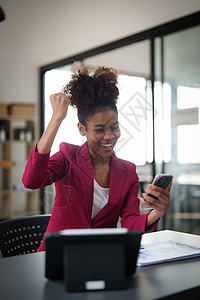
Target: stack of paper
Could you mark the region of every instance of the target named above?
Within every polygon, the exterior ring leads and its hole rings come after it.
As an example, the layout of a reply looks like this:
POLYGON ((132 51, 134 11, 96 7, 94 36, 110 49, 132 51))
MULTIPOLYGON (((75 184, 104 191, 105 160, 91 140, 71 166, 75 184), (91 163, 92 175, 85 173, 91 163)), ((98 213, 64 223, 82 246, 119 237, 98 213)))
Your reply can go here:
POLYGON ((137 261, 137 266, 143 266, 160 263, 164 262, 177 260, 200 256, 200 248, 198 248, 188 245, 179 243, 172 241, 168 241, 164 242, 160 242, 151 244, 141 244, 137 261))

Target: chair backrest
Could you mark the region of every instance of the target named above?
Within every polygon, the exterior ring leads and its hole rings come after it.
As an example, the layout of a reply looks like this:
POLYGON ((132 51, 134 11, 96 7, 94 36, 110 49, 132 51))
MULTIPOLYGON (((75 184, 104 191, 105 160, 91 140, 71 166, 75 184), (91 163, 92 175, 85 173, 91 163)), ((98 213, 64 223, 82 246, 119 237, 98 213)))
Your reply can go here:
POLYGON ((26 254, 36 252, 43 238, 50 218, 50 214, 46 214, 44 215, 38 215, 19 218, 0 222, 0 248, 2 255, 2 257, 6 257, 26 254))

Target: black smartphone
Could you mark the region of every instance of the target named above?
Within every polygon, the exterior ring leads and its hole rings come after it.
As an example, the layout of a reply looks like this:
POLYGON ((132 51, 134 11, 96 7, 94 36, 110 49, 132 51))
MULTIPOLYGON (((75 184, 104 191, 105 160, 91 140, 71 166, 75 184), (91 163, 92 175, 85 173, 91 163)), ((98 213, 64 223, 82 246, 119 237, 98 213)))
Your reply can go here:
MULTIPOLYGON (((152 184, 162 188, 167 189, 167 188, 172 180, 173 179, 173 175, 167 174, 159 174, 157 175, 156 175, 152 183, 152 184)), ((153 195, 149 193, 148 195, 152 197, 153 198, 157 199, 158 198, 153 195)))

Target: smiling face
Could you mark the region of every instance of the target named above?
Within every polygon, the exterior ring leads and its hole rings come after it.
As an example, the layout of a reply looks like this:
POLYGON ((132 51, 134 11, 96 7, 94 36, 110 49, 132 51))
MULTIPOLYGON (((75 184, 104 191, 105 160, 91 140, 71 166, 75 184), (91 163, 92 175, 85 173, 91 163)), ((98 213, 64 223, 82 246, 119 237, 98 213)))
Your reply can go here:
POLYGON ((109 161, 111 154, 112 156, 113 149, 116 143, 120 136, 120 131, 117 112, 109 107, 105 107, 100 109, 87 119, 86 123, 87 127, 78 122, 78 127, 81 134, 86 136, 88 143, 89 151, 92 157, 92 161, 98 160, 105 161, 109 161))

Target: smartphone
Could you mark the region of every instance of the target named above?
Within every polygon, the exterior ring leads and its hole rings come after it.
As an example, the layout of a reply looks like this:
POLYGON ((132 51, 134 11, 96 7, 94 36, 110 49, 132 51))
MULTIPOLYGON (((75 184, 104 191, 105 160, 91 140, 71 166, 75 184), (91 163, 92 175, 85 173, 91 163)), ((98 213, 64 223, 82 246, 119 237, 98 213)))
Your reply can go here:
MULTIPOLYGON (((173 178, 173 175, 167 174, 159 174, 157 175, 156 175, 152 183, 152 184, 162 188, 167 189, 167 188, 171 182, 173 178)), ((146 194, 154 198, 155 199, 156 199, 158 198, 154 196, 149 193, 150 194, 146 194)))

